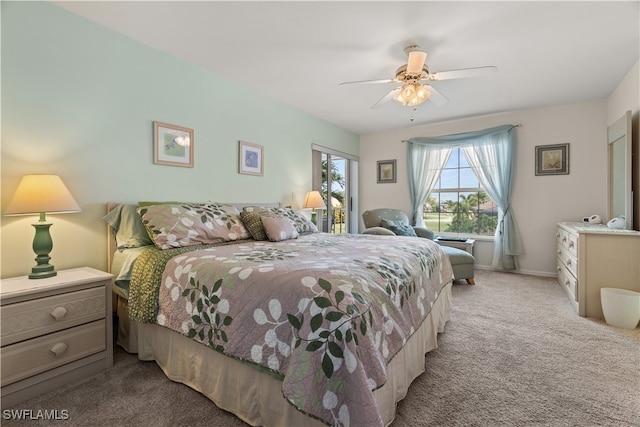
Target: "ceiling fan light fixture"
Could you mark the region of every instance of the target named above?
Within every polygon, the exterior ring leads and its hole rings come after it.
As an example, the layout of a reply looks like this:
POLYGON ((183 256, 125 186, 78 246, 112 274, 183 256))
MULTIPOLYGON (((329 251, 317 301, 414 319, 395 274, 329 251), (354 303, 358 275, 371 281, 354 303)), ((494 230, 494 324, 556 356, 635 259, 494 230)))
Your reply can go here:
POLYGON ((398 94, 393 98, 398 102, 403 105, 408 106, 416 106, 422 103, 427 100, 430 96, 430 92, 421 84, 416 82, 407 82, 401 89, 398 94))

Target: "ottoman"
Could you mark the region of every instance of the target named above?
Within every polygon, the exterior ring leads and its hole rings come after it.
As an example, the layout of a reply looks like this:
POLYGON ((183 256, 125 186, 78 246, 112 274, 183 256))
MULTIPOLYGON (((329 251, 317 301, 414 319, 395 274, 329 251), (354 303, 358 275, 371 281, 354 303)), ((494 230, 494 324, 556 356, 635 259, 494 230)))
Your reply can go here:
POLYGON ((450 261, 455 279, 464 279, 471 285, 475 285, 474 276, 474 269, 475 259, 471 254, 463 250, 456 248, 445 246, 441 246, 450 261))

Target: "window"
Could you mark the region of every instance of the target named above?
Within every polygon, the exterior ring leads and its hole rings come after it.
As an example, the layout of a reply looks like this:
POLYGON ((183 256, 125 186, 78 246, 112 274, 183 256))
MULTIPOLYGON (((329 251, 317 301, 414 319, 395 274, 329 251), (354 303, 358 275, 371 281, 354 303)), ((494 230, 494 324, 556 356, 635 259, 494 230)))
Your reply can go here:
POLYGON ((462 149, 453 147, 450 157, 440 177, 423 208, 425 225, 430 229, 439 233, 452 233, 470 235, 494 235, 497 225, 497 207, 480 185, 475 175, 467 162, 462 149))

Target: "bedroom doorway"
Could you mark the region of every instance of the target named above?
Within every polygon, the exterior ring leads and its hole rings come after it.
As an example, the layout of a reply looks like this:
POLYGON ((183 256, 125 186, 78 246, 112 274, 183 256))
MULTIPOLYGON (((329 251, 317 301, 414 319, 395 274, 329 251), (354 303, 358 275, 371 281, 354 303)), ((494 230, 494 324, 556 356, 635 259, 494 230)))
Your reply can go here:
POLYGON ((323 147, 313 145, 313 189, 321 192, 326 208, 318 217, 317 226, 320 231, 339 234, 348 233, 357 233, 357 218, 355 222, 352 218, 357 217, 357 180, 352 177, 357 177, 357 158, 353 156, 323 147))

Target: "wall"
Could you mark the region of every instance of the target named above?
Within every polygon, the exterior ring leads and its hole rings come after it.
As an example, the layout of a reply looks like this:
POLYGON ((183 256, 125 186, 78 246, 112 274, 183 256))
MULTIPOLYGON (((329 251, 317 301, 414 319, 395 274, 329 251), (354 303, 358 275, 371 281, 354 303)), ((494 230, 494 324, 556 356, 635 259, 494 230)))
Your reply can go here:
MULTIPOLYGON (((311 188, 311 144, 315 143, 354 155, 359 155, 359 136, 262 96, 204 70, 141 44, 46 2, 2 2, 2 212, 6 208, 23 174, 42 173, 60 175, 82 208, 81 214, 49 215, 53 240, 52 262, 58 269, 85 266, 106 269, 106 226, 102 220, 107 201, 168 200, 212 200, 228 202, 280 202, 299 207, 307 190, 311 188), (161 121, 194 129, 195 167, 189 168, 153 165, 153 121, 161 121), (264 177, 238 175, 237 170, 238 139, 264 145, 264 177)), ((31 247, 34 231, 30 225, 35 217, 3 217, 1 221, 1 277, 9 277, 27 274, 35 263, 31 247)))
POLYGON ((638 61, 627 74, 609 97, 607 101, 607 125, 612 124, 626 113, 626 111, 631 111, 632 115, 632 139, 633 159, 634 163, 633 168, 633 191, 635 195, 633 211, 634 213, 634 229, 640 230, 640 120, 640 61, 638 61))
MULTIPOLYGON (((519 259, 519 272, 553 276, 556 270, 555 235, 555 223, 563 221, 574 221, 588 214, 606 215, 606 101, 597 101, 512 112, 428 125, 410 127, 390 132, 361 136, 360 175, 360 211, 378 207, 398 207, 409 213, 411 209, 406 168, 406 145, 400 141, 419 136, 433 136, 466 132, 506 124, 521 124, 517 131, 517 159, 512 207, 523 241, 524 253, 519 259), (570 175, 535 176, 535 145, 570 143, 570 175), (376 184, 376 160, 397 159, 397 184, 376 184)), ((493 251, 492 241, 480 241, 476 243, 476 263, 481 267, 490 265, 493 251)))

